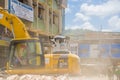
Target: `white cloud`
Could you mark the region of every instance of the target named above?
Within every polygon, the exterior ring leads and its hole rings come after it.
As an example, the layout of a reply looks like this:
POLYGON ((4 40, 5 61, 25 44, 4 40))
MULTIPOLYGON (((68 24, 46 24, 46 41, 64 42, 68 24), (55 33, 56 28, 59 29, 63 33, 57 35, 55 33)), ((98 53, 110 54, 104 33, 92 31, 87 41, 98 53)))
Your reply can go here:
POLYGON ((88 3, 92 2, 92 0, 84 0, 88 3))
POLYGON ((65 10, 65 14, 70 13, 71 13, 71 9, 69 5, 68 6, 65 10))
POLYGON ((65 29, 73 29, 73 30, 77 29, 81 29, 81 27, 77 25, 73 25, 71 26, 66 26, 65 29))
POLYGON ((79 0, 72 0, 70 1, 76 2, 79 0))
POLYGON ((118 16, 114 16, 112 17, 108 20, 108 22, 109 26, 113 29, 116 30, 120 30, 120 17, 118 16))
POLYGON ((85 23, 81 25, 82 29, 84 29, 96 31, 95 27, 89 22, 85 22, 85 23))
POLYGON ((86 21, 88 21, 90 18, 87 16, 81 13, 76 13, 75 15, 75 19, 72 21, 76 22, 81 20, 86 21))
POLYGON ((96 31, 95 27, 89 22, 85 22, 84 24, 77 26, 79 25, 66 26, 65 29, 74 29, 72 30, 77 29, 89 30, 96 31))
POLYGON ((99 5, 94 5, 92 4, 90 5, 87 3, 82 4, 80 8, 82 12, 83 12, 88 15, 102 16, 104 17, 107 16, 120 13, 120 0, 108 0, 107 2, 99 5))

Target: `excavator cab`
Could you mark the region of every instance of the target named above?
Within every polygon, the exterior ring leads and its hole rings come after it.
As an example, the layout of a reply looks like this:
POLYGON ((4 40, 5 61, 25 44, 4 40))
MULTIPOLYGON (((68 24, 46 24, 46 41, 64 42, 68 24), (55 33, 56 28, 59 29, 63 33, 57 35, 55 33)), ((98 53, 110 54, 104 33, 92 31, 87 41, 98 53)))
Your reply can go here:
POLYGON ((28 74, 33 73, 31 74, 35 73, 34 74, 42 73, 41 70, 42 69, 43 69, 45 65, 44 56, 40 41, 38 40, 40 39, 35 38, 32 38, 28 39, 15 39, 11 41, 9 55, 7 64, 5 72, 9 74, 28 74), (40 71, 37 70, 39 69, 40 71))
POLYGON ((40 40, 37 38, 32 38, 29 34, 24 23, 16 16, 13 14, 12 14, 0 7, 0 25, 2 29, 1 28, 2 40, 6 35, 3 34, 5 33, 3 32, 8 33, 7 35, 9 35, 10 39, 9 38, 10 45, 9 58, 7 60, 6 73, 16 74, 33 73, 40 73, 36 71, 38 71, 39 68, 40 70, 42 66, 43 67, 45 62, 44 61, 44 56, 41 45, 40 40), (12 36, 12 38, 10 34, 14 35, 12 36), (4 32, 2 31, 4 30, 4 32), (35 71, 32 71, 33 70, 35 71))
POLYGON ((13 70, 14 72, 14 68, 17 72, 17 69, 24 69, 25 71, 25 68, 30 69, 35 68, 39 68, 44 67, 44 56, 42 48, 40 43, 39 40, 33 38, 31 39, 25 39, 15 40, 15 39, 11 41, 10 48, 9 61, 7 66, 8 72, 9 74, 9 70, 13 70))

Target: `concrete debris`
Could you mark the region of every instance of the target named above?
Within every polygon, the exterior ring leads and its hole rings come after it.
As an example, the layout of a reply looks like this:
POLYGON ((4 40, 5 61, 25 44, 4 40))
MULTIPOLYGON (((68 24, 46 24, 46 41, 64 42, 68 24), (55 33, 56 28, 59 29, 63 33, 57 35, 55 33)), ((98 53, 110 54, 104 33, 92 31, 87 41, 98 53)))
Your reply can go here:
POLYGON ((19 76, 17 75, 10 75, 12 76, 8 76, 6 80, 19 80, 19 76))
MULTIPOLYGON (((67 77, 69 76, 63 75, 54 76, 52 75, 34 75, 30 74, 20 75, 15 74, 17 75, 10 75, 6 77, 4 77, 0 76, 0 80, 71 80, 67 77)), ((5 76, 5 75, 4 74, 4 76, 5 76)))
MULTIPOLYGON (((93 76, 84 76, 86 75, 77 76, 65 75, 67 74, 63 75, 37 75, 31 74, 19 75, 15 74, 17 75, 7 75, 7 77, 5 73, 4 75, 6 77, 1 77, 0 75, 0 80, 110 80, 110 78, 106 75, 101 74, 93 76)), ((117 80, 117 77, 115 76, 114 75, 112 80, 117 80)))

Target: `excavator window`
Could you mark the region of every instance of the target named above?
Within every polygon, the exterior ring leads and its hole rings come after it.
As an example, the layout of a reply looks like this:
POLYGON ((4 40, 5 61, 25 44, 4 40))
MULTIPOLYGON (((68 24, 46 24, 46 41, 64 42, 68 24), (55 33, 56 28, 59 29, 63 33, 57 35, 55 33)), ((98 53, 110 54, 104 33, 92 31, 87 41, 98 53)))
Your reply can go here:
POLYGON ((1 45, 1 43, 2 43, 4 42, 0 40, 0 64, 1 62, 0 67, 0 69, 5 69, 5 68, 7 61, 9 48, 8 45, 1 45))
POLYGON ((15 50, 15 56, 17 61, 22 65, 27 65, 28 61, 27 60, 27 48, 26 50, 27 46, 26 43, 20 43, 22 44, 17 44, 17 46, 15 50))
POLYGON ((11 59, 10 61, 10 65, 12 65, 12 66, 17 68, 18 66, 20 68, 22 66, 26 66, 26 67, 28 66, 31 67, 29 66, 33 67, 37 66, 41 66, 41 57, 40 56, 42 52, 41 50, 36 47, 38 47, 38 43, 37 43, 30 41, 25 42, 27 41, 23 42, 25 41, 21 42, 17 42, 13 44, 11 44, 11 51, 10 55, 11 59))

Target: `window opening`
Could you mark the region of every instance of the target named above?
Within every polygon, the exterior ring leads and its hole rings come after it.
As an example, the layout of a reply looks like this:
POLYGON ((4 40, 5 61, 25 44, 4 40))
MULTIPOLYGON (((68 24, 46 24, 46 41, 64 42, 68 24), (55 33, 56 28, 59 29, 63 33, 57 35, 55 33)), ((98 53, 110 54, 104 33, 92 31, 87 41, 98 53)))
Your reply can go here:
POLYGON ((23 3, 32 7, 33 3, 33 1, 31 0, 17 0, 22 3, 23 3))
POLYGON ((44 19, 44 8, 40 3, 38 6, 38 18, 42 20, 44 19))
POLYGON ((58 22, 58 16, 54 11, 53 14, 53 24, 56 24, 57 26, 58 22))
POLYGON ((50 9, 49 12, 49 24, 52 24, 52 13, 50 9))

